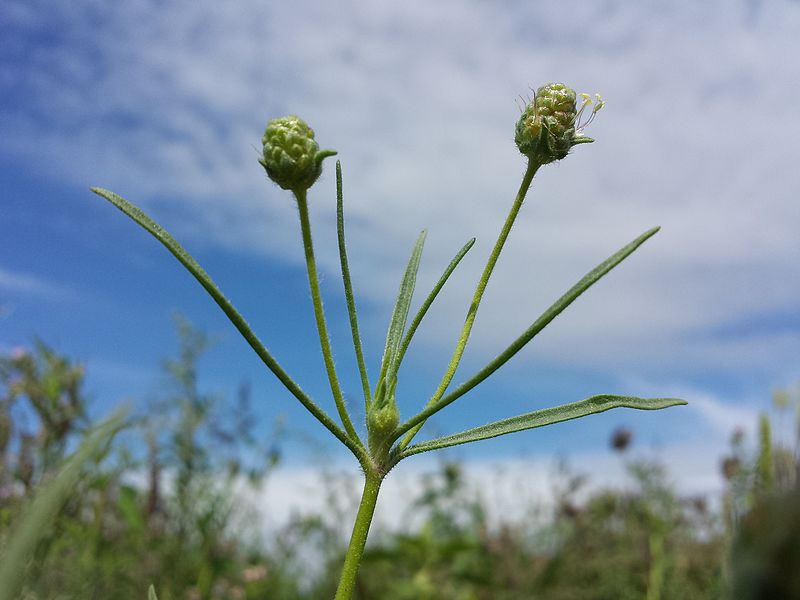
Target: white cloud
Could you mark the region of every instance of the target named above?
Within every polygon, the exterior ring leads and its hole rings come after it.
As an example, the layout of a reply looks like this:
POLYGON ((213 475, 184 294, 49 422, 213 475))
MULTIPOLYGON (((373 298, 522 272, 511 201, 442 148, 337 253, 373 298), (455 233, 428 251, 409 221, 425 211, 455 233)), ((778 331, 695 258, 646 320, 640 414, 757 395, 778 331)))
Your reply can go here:
MULTIPOLYGON (((577 499, 603 488, 631 488, 633 482, 625 467, 628 459, 664 462, 663 457, 668 457, 667 476, 678 492, 687 496, 702 495, 716 501, 723 488, 718 461, 726 447, 716 444, 672 445, 658 450, 638 451, 624 459, 606 452, 579 454, 568 457, 566 472, 558 468, 563 458, 555 455, 539 455, 534 459, 509 458, 501 460, 471 461, 462 468, 465 497, 479 499, 484 506, 489 524, 520 522, 536 514, 545 519, 564 483, 566 474, 585 476, 586 482, 577 499)), ((265 532, 273 532, 300 515, 324 515, 340 526, 342 538, 349 535, 363 483, 355 468, 340 466, 325 472, 309 468, 283 468, 273 473, 260 490, 240 486, 241 497, 259 514, 265 532)), ((388 476, 383 485, 375 516, 375 526, 395 530, 408 528, 420 524, 415 517, 412 502, 421 496, 430 477, 439 471, 438 461, 424 459, 401 464, 388 476)))
MULTIPOLYGON (((760 398, 734 404, 701 389, 631 379, 628 384, 648 392, 692 399, 685 409, 691 413, 681 420, 683 428, 689 427, 696 433, 683 441, 664 444, 647 427, 636 430, 633 446, 621 457, 604 448, 564 453, 548 450, 522 455, 483 459, 473 458, 462 463, 463 498, 480 500, 490 524, 527 522, 534 517, 547 519, 558 495, 572 476, 580 476, 584 482, 575 498, 580 502, 601 489, 630 489, 636 486, 627 466, 642 461, 664 465, 668 483, 682 496, 704 496, 715 506, 720 500, 725 485, 720 471, 720 459, 730 452, 729 438, 736 429, 746 432, 746 447, 752 451, 759 414, 768 408, 760 398)), ((265 532, 273 532, 300 515, 327 515, 332 524, 338 525, 343 539, 349 535, 363 481, 354 463, 334 463, 324 469, 288 465, 275 471, 260 490, 240 486, 242 497, 260 517, 265 532)), ((375 517, 376 526, 392 530, 413 528, 421 522, 415 517, 413 501, 421 496, 432 476, 441 472, 443 456, 458 463, 458 449, 436 456, 431 454, 402 462, 388 476, 383 485, 375 517)))
POLYGON ((745 431, 752 429, 758 421, 758 411, 752 408, 731 406, 731 403, 724 403, 707 396, 699 396, 695 394, 692 398, 691 408, 704 418, 719 432, 728 436, 737 429, 745 431))
POLYGON ((30 273, 15 271, 0 267, 0 291, 47 296, 62 296, 73 293, 69 290, 61 285, 47 281, 36 275, 30 273))
MULTIPOLYGON (((196 243, 220 244, 291 261, 301 260, 291 199, 263 180, 254 151, 267 117, 295 111, 311 121, 323 146, 336 147, 344 164, 352 267, 359 292, 383 307, 389 302, 413 238, 423 226, 431 228, 419 288, 423 290, 464 240, 474 235, 479 239, 423 333, 430 345, 452 339, 480 268, 514 193, 523 166, 511 140, 517 94, 546 80, 563 79, 609 100, 590 132, 599 142, 541 171, 490 286, 473 338, 483 353, 499 350, 581 274, 643 230, 658 222, 665 228, 632 259, 568 310, 537 343, 549 358, 586 366, 611 367, 628 360, 653 368, 788 368, 800 345, 797 329, 721 339, 717 329, 766 315, 796 312, 800 302, 797 182, 794 149, 800 125, 792 99, 800 95, 800 63, 794 60, 800 10, 790 2, 763 3, 758 12, 721 0, 701 4, 553 3, 410 2, 391 4, 354 0, 337 6, 308 2, 286 4, 194 2, 159 6, 144 0, 115 5, 86 0, 80 2, 10 3, 8 13, 20 32, 43 26, 59 30, 51 47, 35 46, 19 68, 3 63, 0 83, 26 96, 26 102, 0 116, 2 154, 38 163, 47 148, 51 176, 107 186, 140 201, 158 215, 160 202, 177 202, 188 211, 178 230, 196 243)), ((322 270, 336 273, 331 168, 311 196, 322 270)))

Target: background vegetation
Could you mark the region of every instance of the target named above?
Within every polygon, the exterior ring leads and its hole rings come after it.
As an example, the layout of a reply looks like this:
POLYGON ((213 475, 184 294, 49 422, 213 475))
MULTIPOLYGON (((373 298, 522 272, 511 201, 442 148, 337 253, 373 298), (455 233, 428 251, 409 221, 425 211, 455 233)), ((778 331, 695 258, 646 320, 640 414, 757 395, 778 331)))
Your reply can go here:
MULTIPOLYGON (((416 523, 398 531, 374 530, 359 577, 356 598, 398 600, 613 599, 800 598, 800 496, 798 492, 798 426, 793 441, 774 444, 769 417, 763 415, 754 452, 741 431, 733 432, 729 456, 722 457, 719 465, 727 483, 722 498, 684 497, 674 489, 663 464, 627 458, 632 432, 620 428, 609 441, 628 471, 631 486, 586 492, 586 479, 565 469, 559 479, 556 505, 525 520, 489 523, 485 504, 466 487, 459 464, 447 463, 426 479, 422 494, 409 500, 416 523)), ((85 467, 80 482, 38 544, 26 571, 23 598, 144 599, 151 581, 161 599, 316 599, 333 597, 346 541, 341 532, 332 486, 330 512, 296 518, 267 540, 258 538, 238 489, 260 483, 279 462, 282 432, 278 427, 266 441, 256 436, 246 387, 232 400, 203 393, 198 386, 197 361, 211 340, 179 317, 177 356, 163 362, 168 383, 164 397, 154 400, 143 414, 133 416, 113 445, 85 467)), ((0 358, 0 562, 17 523, 41 485, 50 478, 90 429, 83 367, 40 342, 30 351, 15 351, 0 358)), ((800 399, 796 390, 784 390, 773 396, 779 419, 796 418, 800 399)))

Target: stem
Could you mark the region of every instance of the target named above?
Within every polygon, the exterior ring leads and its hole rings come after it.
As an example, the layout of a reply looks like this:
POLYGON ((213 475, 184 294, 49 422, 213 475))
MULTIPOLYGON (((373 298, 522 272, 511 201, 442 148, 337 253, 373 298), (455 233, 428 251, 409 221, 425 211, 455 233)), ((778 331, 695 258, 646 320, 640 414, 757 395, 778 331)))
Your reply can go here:
POLYGON ((306 190, 297 190, 295 194, 300 215, 301 229, 310 288, 322 353, 335 404, 345 430, 350 438, 359 445, 363 445, 353 426, 346 409, 343 396, 334 365, 331 347, 324 314, 313 248, 307 202, 306 190))
POLYGON ((350 600, 355 586, 359 566, 363 553, 367 537, 373 516, 382 480, 377 474, 367 471, 365 483, 349 546, 346 555, 337 591, 334 600, 350 600))
MULTIPOLYGON (((514 202, 499 235, 482 274, 479 280, 460 335, 450 362, 438 387, 428 402, 427 407, 433 406, 441 399, 454 376, 462 357, 477 314, 478 308, 491 275, 501 252, 529 189, 534 176, 541 165, 537 162, 529 159, 527 167, 514 202)), ((403 448, 407 446, 422 426, 424 422, 411 429, 401 442, 400 447, 403 448)))
POLYGON ((341 268, 346 300, 355 352, 361 379, 366 408, 368 412, 371 402, 370 386, 364 358, 358 324, 357 314, 348 261, 345 240, 342 181, 341 163, 337 160, 336 165, 337 211, 337 229, 341 268))
POLYGON ((649 541, 650 560, 648 576, 648 583, 646 595, 646 600, 660 600, 663 583, 664 569, 664 538, 661 531, 650 532, 648 543, 649 541))

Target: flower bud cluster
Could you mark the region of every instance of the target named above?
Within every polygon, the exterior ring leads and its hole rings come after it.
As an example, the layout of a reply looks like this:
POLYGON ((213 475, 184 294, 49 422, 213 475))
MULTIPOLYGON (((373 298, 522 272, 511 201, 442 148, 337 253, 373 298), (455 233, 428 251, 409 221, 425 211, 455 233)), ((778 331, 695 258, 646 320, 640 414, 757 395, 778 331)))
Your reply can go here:
MULTIPOLYGON (((538 88, 532 101, 528 103, 516 125, 515 141, 521 153, 541 164, 545 164, 563 159, 575 144, 593 142, 591 138, 580 135, 581 131, 588 123, 581 124, 577 122, 587 105, 587 95, 581 94, 584 101, 579 112, 577 105, 577 97, 575 91, 562 83, 551 83, 538 88)), ((593 110, 589 122, 603 105, 602 100, 598 97, 597 103, 593 110)), ((589 98, 588 103, 593 103, 589 98)))
POLYGON ((303 120, 296 116, 287 116, 271 120, 268 124, 262 140, 263 144, 263 154, 259 161, 265 169, 269 177, 283 189, 294 191, 304 191, 311 187, 321 175, 323 158, 337 154, 331 150, 321 151, 314 137, 314 132, 303 120))

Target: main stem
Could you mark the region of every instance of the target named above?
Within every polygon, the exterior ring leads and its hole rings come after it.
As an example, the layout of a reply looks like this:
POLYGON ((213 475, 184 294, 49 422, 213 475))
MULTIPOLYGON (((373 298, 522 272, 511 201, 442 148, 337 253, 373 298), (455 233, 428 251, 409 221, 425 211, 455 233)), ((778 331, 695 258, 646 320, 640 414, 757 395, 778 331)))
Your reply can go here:
POLYGON ((359 567, 375 508, 381 484, 383 479, 376 474, 367 471, 362 496, 345 559, 337 591, 334 600, 350 600, 354 590, 359 567))
POLYGON ((308 211, 306 190, 300 190, 295 192, 300 217, 301 229, 313 306, 325 365, 336 407, 347 435, 358 445, 362 447, 362 443, 355 430, 346 409, 342 392, 336 372, 324 313, 315 260, 308 211))

